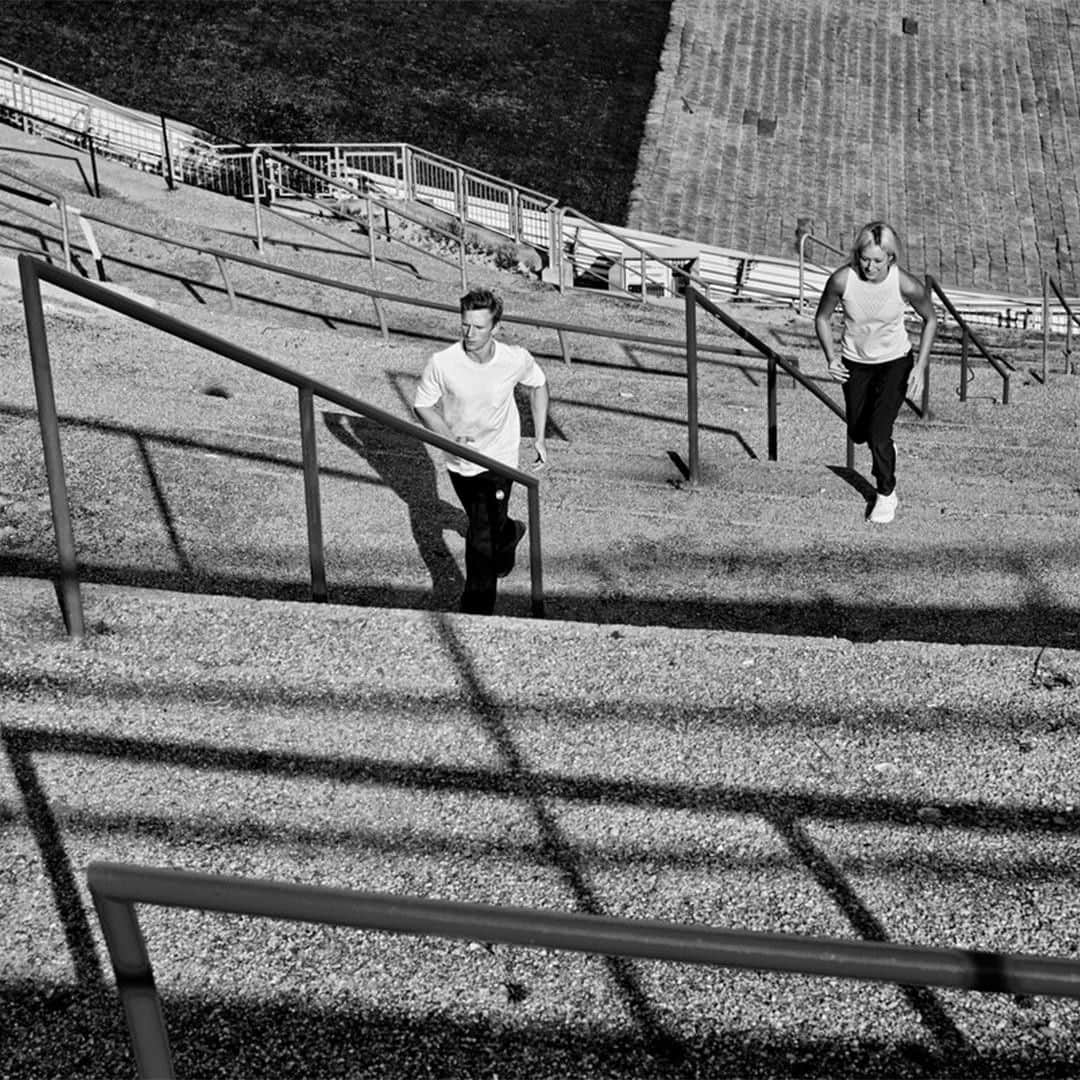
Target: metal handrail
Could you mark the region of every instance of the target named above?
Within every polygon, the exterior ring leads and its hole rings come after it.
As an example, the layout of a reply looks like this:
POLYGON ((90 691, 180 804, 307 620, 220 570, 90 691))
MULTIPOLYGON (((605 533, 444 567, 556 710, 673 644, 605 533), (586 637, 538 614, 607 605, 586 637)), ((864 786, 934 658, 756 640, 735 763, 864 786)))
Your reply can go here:
MULTIPOLYGON (((1002 379, 1002 404, 1009 404, 1010 374, 1009 365, 993 356, 975 332, 952 303, 940 285, 932 275, 926 274, 925 279, 927 288, 940 299, 946 310, 961 328, 961 363, 959 397, 961 401, 967 401, 967 386, 969 379, 969 344, 974 344, 983 357, 1002 379)), ((924 387, 924 402, 928 389, 928 378, 924 387)))
POLYGON ((842 257, 846 256, 846 252, 816 237, 807 229, 801 227, 797 230, 798 246, 798 291, 797 310, 800 315, 804 313, 805 273, 805 250, 807 242, 813 242, 842 257))
POLYGON ((59 420, 56 406, 40 288, 41 280, 295 387, 298 392, 313 601, 326 600, 326 587, 313 400, 316 396, 396 431, 452 454, 521 484, 526 489, 528 506, 532 612, 537 618, 544 615, 540 529, 539 481, 536 476, 497 461, 473 449, 385 411, 247 349, 29 255, 20 254, 18 262, 36 396, 60 567, 60 596, 69 636, 81 638, 85 632, 74 537, 59 435, 59 420))
POLYGON ((1057 957, 744 930, 524 907, 441 900, 109 862, 95 861, 87 867, 87 882, 110 957, 141 1077, 172 1078, 174 1073, 164 1014, 136 904, 190 909, 394 933, 680 963, 894 983, 906 986, 941 986, 983 992, 1080 998, 1080 961, 1057 957))
POLYGON ((1072 334, 1074 321, 1080 326, 1080 313, 1074 310, 1064 295, 1059 283, 1048 271, 1043 271, 1042 321, 1042 382, 1046 383, 1048 375, 1048 355, 1050 328, 1049 295, 1052 290, 1066 314, 1065 347, 1064 351, 1065 361, 1065 374, 1072 374, 1074 370, 1074 363, 1072 359, 1072 334))
MULTIPOLYGON (((426 222, 383 199, 370 193, 359 196, 368 203, 368 228, 374 230, 370 207, 377 206, 386 212, 391 212, 405 220, 423 227, 456 243, 459 249, 459 259, 457 265, 460 272, 462 289, 467 289, 466 259, 466 242, 464 231, 459 235, 426 222)), ((341 191, 351 199, 359 198, 356 190, 346 182, 322 173, 288 155, 268 147, 256 147, 253 153, 259 153, 330 185, 341 191)), ((259 215, 259 199, 255 198, 254 203, 259 251, 262 251, 262 233, 259 215)), ((339 212, 341 216, 354 220, 353 216, 339 212)))
MULTIPOLYGON (((65 269, 70 272, 72 267, 71 243, 70 239, 67 216, 67 202, 65 196, 60 192, 37 181, 31 181, 32 185, 51 197, 59 212, 61 236, 65 262, 65 269)), ((0 165, 0 174, 16 179, 21 183, 27 183, 26 179, 16 173, 0 165)))
MULTIPOLYGON (((46 119, 36 114, 28 112, 0 102, 0 120, 6 120, 12 117, 18 117, 20 121, 19 126, 21 130, 27 131, 30 124, 59 132, 59 136, 53 136, 54 140, 68 145, 74 144, 89 153, 93 183, 91 194, 99 199, 101 195, 97 163, 96 139, 91 131, 78 129, 51 119, 46 119)), ((47 129, 45 136, 50 138, 50 133, 47 129)))
MULTIPOLYGON (((814 395, 840 419, 846 423, 846 411, 804 374, 794 362, 784 357, 739 323, 691 285, 686 289, 686 340, 688 371, 696 371, 697 359, 696 307, 700 306, 757 350, 767 361, 768 459, 777 461, 778 443, 778 412, 777 369, 780 368, 796 382, 814 395)), ((847 444, 847 468, 853 469, 853 447, 849 438, 847 444)), ((697 456, 696 447, 690 446, 691 462, 697 456)))
MULTIPOLYGON (((389 338, 389 329, 380 305, 384 301, 457 314, 457 305, 387 291, 383 289, 339 280, 268 262, 259 258, 174 238, 112 219, 98 213, 68 207, 71 212, 78 212, 81 218, 211 257, 216 260, 231 301, 235 293, 225 267, 230 260, 276 274, 297 278, 311 283, 368 296, 375 305, 384 338, 389 338)), ((529 316, 504 313, 501 322, 553 330, 558 334, 562 358, 567 365, 572 361, 566 335, 576 334, 682 351, 686 341, 674 338, 665 338, 529 316)), ((699 343, 698 351, 720 355, 731 352, 724 346, 699 343)), ((103 275, 103 256, 93 253, 99 265, 99 274, 103 275)), ((19 177, 22 182, 33 184, 38 182, 19 177)))
MULTIPOLYGON (((577 220, 596 230, 617 240, 621 245, 637 252, 641 258, 641 303, 647 303, 648 281, 646 268, 646 260, 658 263, 675 276, 684 280, 686 285, 695 285, 707 295, 709 286, 698 274, 688 270, 682 265, 686 260, 664 258, 652 251, 643 244, 627 236, 615 227, 598 222, 572 207, 560 207, 558 211, 559 222, 558 230, 561 237, 567 215, 572 215, 577 220)), ((559 279, 562 289, 562 276, 560 272, 559 279)), ((559 255, 561 260, 561 245, 560 244, 559 255)))

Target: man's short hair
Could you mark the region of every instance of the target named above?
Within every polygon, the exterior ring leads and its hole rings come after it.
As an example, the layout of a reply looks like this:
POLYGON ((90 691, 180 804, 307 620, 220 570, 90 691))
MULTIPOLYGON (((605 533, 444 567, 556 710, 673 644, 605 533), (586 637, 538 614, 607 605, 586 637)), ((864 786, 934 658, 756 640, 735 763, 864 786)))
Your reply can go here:
POLYGON ((462 316, 466 311, 481 310, 491 311, 493 326, 501 320, 503 312, 503 302, 501 298, 490 290, 482 288, 473 288, 460 299, 460 309, 462 316))

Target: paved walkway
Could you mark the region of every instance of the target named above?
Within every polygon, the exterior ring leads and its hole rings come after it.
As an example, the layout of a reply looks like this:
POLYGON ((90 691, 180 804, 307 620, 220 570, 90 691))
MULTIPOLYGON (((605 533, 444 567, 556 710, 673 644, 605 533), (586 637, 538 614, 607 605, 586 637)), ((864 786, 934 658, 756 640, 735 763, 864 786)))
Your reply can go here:
POLYGON ((816 236, 845 248, 855 227, 876 216, 893 220, 907 243, 905 262, 915 272, 930 272, 959 287, 1018 294, 1038 290, 1043 266, 1058 275, 1069 294, 1080 288, 1080 7, 1043 0, 1009 4, 994 0, 909 0, 903 5, 860 0, 841 5, 815 0, 673 0, 671 24, 643 142, 628 223, 632 227, 770 255, 792 255, 798 218, 813 218, 816 236))

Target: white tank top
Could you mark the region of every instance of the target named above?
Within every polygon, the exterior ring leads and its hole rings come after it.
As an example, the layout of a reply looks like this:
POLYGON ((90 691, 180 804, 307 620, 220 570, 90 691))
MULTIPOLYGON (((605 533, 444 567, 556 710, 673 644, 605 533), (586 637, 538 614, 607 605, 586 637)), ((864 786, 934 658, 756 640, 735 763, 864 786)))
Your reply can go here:
POLYGON ((898 268, 895 264, 890 267, 886 277, 882 282, 872 283, 861 278, 854 267, 850 268, 842 296, 843 322, 841 352, 843 359, 863 363, 883 363, 900 358, 910 352, 911 344, 904 323, 904 317, 907 306, 901 294, 898 268))

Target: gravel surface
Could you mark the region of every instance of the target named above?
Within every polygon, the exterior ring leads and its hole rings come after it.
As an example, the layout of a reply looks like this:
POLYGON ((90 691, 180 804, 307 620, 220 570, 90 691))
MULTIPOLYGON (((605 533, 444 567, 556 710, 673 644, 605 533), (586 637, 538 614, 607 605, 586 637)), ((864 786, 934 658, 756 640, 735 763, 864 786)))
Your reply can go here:
MULTIPOLYGON (((460 583, 460 515, 431 461, 324 410, 320 446, 333 605, 302 604, 307 575, 294 397, 203 355, 66 302, 50 304, 49 326, 90 631, 82 645, 66 640, 51 585, 52 538, 18 299, 0 290, 0 344, 9 358, 0 385, 0 717, 6 754, 0 763, 2 1078, 131 1076, 130 1044, 84 877, 90 861, 117 860, 292 881, 720 926, 1078 958, 1079 857, 1075 447, 1053 435, 1076 420, 1067 379, 1048 397, 1023 385, 1008 413, 981 400, 965 415, 945 397, 933 424, 905 429, 903 447, 917 491, 888 535, 863 526, 858 483, 827 468, 843 448, 793 396, 783 397, 785 460, 763 466, 760 373, 735 353, 713 371, 709 487, 685 491, 667 452, 680 449, 679 388, 647 372, 667 358, 590 343, 569 370, 552 365, 558 465, 544 480, 545 577, 552 621, 529 620, 527 575, 509 578, 497 619, 447 614, 460 583)), ((146 908, 141 911, 180 1076, 519 1077, 1070 1077, 1079 1074, 1080 1005, 1065 1001, 643 963, 146 908)), ((302 316, 314 298, 283 284, 274 309, 232 315, 176 284, 143 277, 140 292, 171 310, 405 415, 408 390, 442 325, 427 319, 386 346, 366 327, 302 316)), ((143 183, 111 206, 208 230, 207 203, 143 183)), ((580 317, 664 328, 677 314, 592 303, 580 317)), ((563 300, 524 283, 512 303, 558 311, 563 300)), ((773 332, 805 340, 805 327, 790 312, 772 315, 773 332)), ((453 278, 417 286, 453 298, 453 278)))

